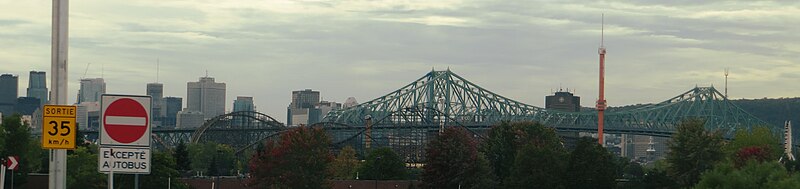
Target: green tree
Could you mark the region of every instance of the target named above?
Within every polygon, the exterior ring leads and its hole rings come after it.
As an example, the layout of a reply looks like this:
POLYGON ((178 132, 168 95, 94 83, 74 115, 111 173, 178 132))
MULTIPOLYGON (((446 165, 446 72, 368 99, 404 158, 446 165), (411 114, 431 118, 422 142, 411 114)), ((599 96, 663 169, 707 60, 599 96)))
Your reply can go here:
POLYGON ((482 143, 480 151, 485 155, 491 166, 494 175, 496 176, 499 186, 504 186, 503 182, 510 174, 511 167, 513 166, 517 151, 517 133, 514 129, 518 129, 522 124, 530 124, 532 123, 508 122, 505 121, 492 127, 488 134, 488 138, 482 143))
POLYGON ((263 188, 330 188, 331 186, 327 179, 331 178, 328 167, 333 158, 329 149, 331 141, 328 135, 320 128, 309 128, 301 125, 301 127, 293 128, 281 134, 278 142, 270 140, 265 144, 263 149, 258 149, 257 153, 250 159, 249 169, 251 174, 250 184, 263 188))
POLYGON ((173 154, 174 160, 177 163, 176 168, 181 174, 185 173, 187 171, 191 170, 191 161, 189 157, 189 152, 188 152, 186 144, 182 141, 177 145, 173 154))
MULTIPOLYGON (((4 153, 1 157, 14 156, 18 156, 22 162, 19 167, 18 170, 14 171, 14 180, 13 182, 15 186, 19 186, 27 182, 27 176, 28 174, 35 164, 28 164, 27 161, 29 161, 31 157, 31 136, 29 127, 27 123, 22 123, 20 114, 14 114, 14 115, 3 117, 2 125, 2 129, 5 133, 4 141, 5 145, 3 147, 5 155, 4 153)), ((11 173, 9 172, 6 176, 6 184, 10 186, 11 173)))
POLYGON ((159 152, 157 151, 152 154, 152 162, 151 173, 147 175, 140 175, 140 188, 168 188, 169 178, 172 178, 171 188, 176 189, 185 189, 189 187, 185 183, 179 182, 176 178, 180 177, 180 173, 175 169, 177 165, 175 161, 169 153, 165 152, 159 152))
POLYGON ((520 122, 515 129, 516 137, 516 142, 518 147, 513 166, 511 168, 509 177, 505 179, 506 188, 529 188, 533 187, 542 188, 563 188, 563 176, 568 164, 568 155, 565 149, 561 143, 561 140, 553 128, 546 127, 542 124, 529 122, 520 122))
POLYGON ((703 174, 700 181, 695 187, 699 189, 711 188, 746 189, 756 188, 765 189, 773 189, 800 188, 800 175, 792 175, 779 163, 774 161, 761 163, 755 161, 751 161, 737 170, 731 162, 719 164, 713 169, 703 174))
POLYGON ((67 166, 67 188, 97 189, 106 188, 107 186, 107 176, 98 172, 97 167, 97 160, 98 162, 97 152, 91 149, 97 149, 97 146, 93 145, 87 147, 78 147, 73 153, 68 155, 67 166))
POLYGON ((727 153, 735 157, 737 152, 744 148, 751 147, 757 147, 763 149, 768 155, 765 159, 774 160, 778 160, 783 154, 783 147, 781 142, 781 138, 770 131, 768 127, 761 126, 757 126, 750 130, 746 130, 742 129, 737 131, 733 140, 726 144, 725 149, 727 153))
POLYGON ((704 127, 705 121, 697 119, 690 119, 682 122, 678 125, 677 133, 673 135, 672 141, 669 144, 670 151, 667 155, 666 160, 669 164, 667 172, 681 187, 690 187, 696 184, 699 180, 701 173, 707 170, 712 169, 714 165, 724 158, 723 149, 723 140, 720 131, 707 131, 704 127))
POLYGON ((472 188, 477 189, 490 188, 494 186, 493 179, 488 162, 477 150, 477 141, 468 134, 463 128, 457 127, 450 127, 443 132, 437 137, 429 142, 426 148, 426 163, 424 166, 421 180, 424 188, 472 188))
POLYGON ((593 138, 583 137, 578 140, 575 148, 570 156, 569 164, 566 170, 565 185, 569 188, 576 188, 574 189, 584 188, 587 186, 592 186, 592 188, 614 188, 615 184, 616 171, 613 156, 603 147, 598 144, 593 138))
POLYGON ((332 174, 333 179, 342 179, 347 180, 355 178, 358 166, 358 162, 357 155, 355 149, 350 146, 346 146, 340 151, 337 157, 333 161, 330 167, 332 174))
POLYGON ((208 142, 210 143, 192 144, 187 147, 189 152, 189 158, 192 170, 196 172, 204 172, 204 175, 211 175, 207 172, 212 169, 216 172, 214 176, 217 174, 222 175, 231 175, 235 164, 235 157, 233 148, 224 144, 218 144, 208 142), (213 161, 214 165, 211 165, 213 161))
POLYGON ((408 174, 403 160, 390 148, 384 147, 382 148, 373 149, 368 155, 359 170, 361 179, 370 180, 399 180, 406 179, 408 174))

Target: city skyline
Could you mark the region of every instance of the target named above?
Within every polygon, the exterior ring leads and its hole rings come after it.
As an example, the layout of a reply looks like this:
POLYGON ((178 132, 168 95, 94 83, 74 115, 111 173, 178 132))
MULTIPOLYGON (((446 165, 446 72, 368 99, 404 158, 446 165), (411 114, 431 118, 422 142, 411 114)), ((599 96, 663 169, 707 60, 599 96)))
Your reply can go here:
MULTIPOLYGON (((799 40, 796 15, 800 15, 797 3, 762 2, 732 2, 710 3, 676 2, 665 4, 641 2, 604 2, 600 3, 540 2, 533 3, 505 2, 486 3, 466 1, 406 2, 379 1, 368 3, 339 2, 247 1, 212 2, 154 1, 132 2, 76 1, 70 3, 69 103, 74 103, 81 78, 105 77, 108 93, 127 94, 145 94, 146 83, 159 82, 164 84, 164 96, 186 97, 186 83, 197 79, 206 73, 229 86, 224 103, 229 112, 236 95, 252 96, 258 109, 282 121, 291 98, 291 91, 306 89, 319 90, 323 100, 342 102, 351 95, 363 103, 401 87, 430 71, 450 69, 469 80, 501 95, 543 108, 544 97, 561 87, 575 89, 576 95, 583 97, 582 106, 591 107, 597 95, 597 48, 599 44, 600 14, 606 13, 605 45, 608 49, 606 83, 608 104, 614 106, 655 102, 672 97, 697 85, 723 88, 724 68, 730 68, 729 91, 731 98, 796 97, 800 89, 787 86, 800 82, 800 65, 796 56, 800 46, 791 42, 799 40), (156 76, 156 63, 160 62, 160 76, 156 76)), ((25 91, 30 70, 50 72, 50 1, 17 2, 0 1, 0 25, 6 28, 1 34, 0 73, 19 75, 18 91, 25 91)))

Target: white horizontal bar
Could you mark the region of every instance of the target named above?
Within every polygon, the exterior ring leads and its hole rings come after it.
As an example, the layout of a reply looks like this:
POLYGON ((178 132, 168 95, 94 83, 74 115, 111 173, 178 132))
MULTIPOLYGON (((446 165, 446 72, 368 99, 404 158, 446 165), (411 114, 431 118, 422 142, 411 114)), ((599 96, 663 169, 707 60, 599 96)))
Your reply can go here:
POLYGON ((106 124, 120 125, 135 126, 146 126, 146 119, 142 117, 133 117, 113 116, 106 116, 105 119, 106 124))

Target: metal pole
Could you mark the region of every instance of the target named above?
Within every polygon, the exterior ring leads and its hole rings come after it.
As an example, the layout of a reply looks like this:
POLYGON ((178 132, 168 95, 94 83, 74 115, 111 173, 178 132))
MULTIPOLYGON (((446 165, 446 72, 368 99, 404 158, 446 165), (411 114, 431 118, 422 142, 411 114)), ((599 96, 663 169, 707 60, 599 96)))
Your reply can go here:
POLYGON ((11 177, 10 182, 11 180, 11 186, 10 184, 11 189, 14 189, 14 171, 12 168, 11 173, 11 177))
POLYGON ((5 176, 6 170, 5 163, 3 160, 2 165, 0 165, 1 170, 0 171, 0 189, 4 189, 5 183, 5 176))
MULTIPOLYGON (((68 0, 52 0, 52 6, 51 60, 51 99, 50 104, 60 105, 67 104, 68 80, 68 66, 67 62, 68 58, 68 0)), ((50 150, 49 169, 49 189, 62 189, 66 188, 66 150, 61 149, 50 150)))
POLYGON ((171 177, 168 177, 168 189, 171 189, 171 177))
POLYGON ((134 174, 135 176, 135 180, 134 189, 139 189, 139 174, 134 174))
POLYGON ((111 165, 109 169, 108 182, 108 189, 113 189, 113 173, 115 166, 113 150, 113 148, 111 148, 110 151, 110 159, 111 165))

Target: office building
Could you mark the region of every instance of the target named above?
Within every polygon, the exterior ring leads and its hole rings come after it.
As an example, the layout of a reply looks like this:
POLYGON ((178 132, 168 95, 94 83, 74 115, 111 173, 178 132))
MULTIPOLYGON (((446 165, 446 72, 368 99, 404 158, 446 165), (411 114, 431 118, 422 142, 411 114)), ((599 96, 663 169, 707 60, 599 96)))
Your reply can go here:
POLYGON ((186 129, 196 128, 201 126, 204 124, 205 120, 204 118, 204 114, 200 112, 188 110, 184 110, 177 113, 177 128, 186 129))
POLYGON ((554 95, 546 96, 545 103, 545 108, 551 110, 556 110, 570 112, 579 112, 581 107, 580 104, 580 96, 574 96, 574 94, 567 91, 557 91, 554 95))
POLYGON ((317 104, 318 105, 314 107, 320 111, 320 116, 318 119, 318 120, 322 120, 330 111, 334 111, 337 110, 342 109, 342 104, 340 103, 329 101, 321 101, 321 102, 317 104))
POLYGON ((18 95, 18 76, 13 75, 9 74, 2 74, 0 77, 0 112, 2 115, 9 116, 13 114, 18 95))
POLYGON ((306 90, 294 91, 292 93, 292 100, 287 110, 287 125, 302 125, 312 124, 318 121, 319 114, 320 114, 319 110, 315 107, 320 101, 320 91, 313 91, 310 89, 304 89, 306 90))
POLYGON ((151 97, 152 104, 151 107, 151 115, 152 119, 151 123, 157 127, 163 127, 163 120, 166 115, 165 108, 165 103, 163 97, 163 84, 159 83, 147 83, 146 94, 151 97))
POLYGON ((39 99, 34 97, 18 97, 15 106, 15 113, 19 113, 21 115, 32 115, 37 108, 41 107, 41 103, 39 99))
POLYGON ((164 126, 169 128, 173 128, 177 126, 177 114, 183 109, 182 104, 182 98, 178 97, 166 97, 164 98, 165 104, 165 117, 162 123, 163 123, 164 126))
POLYGON ((103 78, 89 78, 80 80, 80 85, 77 102, 79 104, 83 102, 100 102, 101 95, 106 93, 106 84, 103 78))
POLYGON ((78 125, 79 130, 97 130, 99 127, 99 118, 101 106, 100 108, 100 102, 81 102, 83 103, 77 104, 76 121, 78 125))
POLYGON ((238 99, 234 100, 233 108, 233 112, 242 111, 255 111, 255 105, 254 107, 253 97, 241 96, 237 96, 237 98, 238 99))
POLYGON ((30 71, 29 80, 29 84, 27 90, 27 97, 32 97, 40 99, 40 105, 45 105, 48 100, 48 89, 46 83, 46 73, 42 71, 30 71))
POLYGON ((214 78, 206 76, 207 77, 201 77, 198 82, 187 82, 187 110, 193 112, 201 112, 206 120, 225 113, 226 85, 225 83, 216 83, 214 78))

